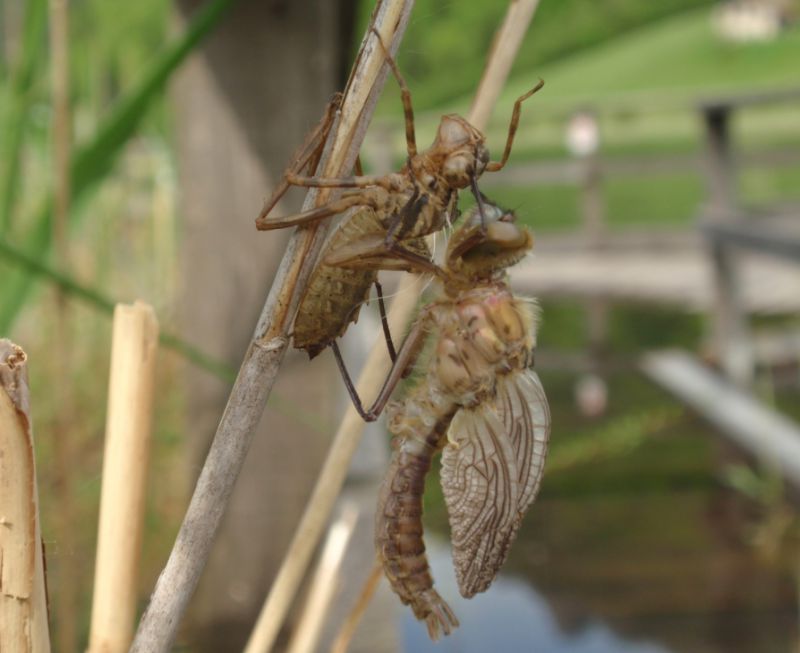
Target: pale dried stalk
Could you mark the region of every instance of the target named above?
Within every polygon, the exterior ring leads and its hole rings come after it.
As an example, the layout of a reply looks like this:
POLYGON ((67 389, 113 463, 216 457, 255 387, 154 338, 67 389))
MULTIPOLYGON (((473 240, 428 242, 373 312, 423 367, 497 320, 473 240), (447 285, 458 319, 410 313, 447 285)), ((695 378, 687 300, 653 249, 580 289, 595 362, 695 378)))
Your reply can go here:
POLYGON ((0 343, 0 651, 27 653, 48 653, 50 649, 42 544, 38 510, 38 497, 26 362, 26 355, 23 350, 4 338, 0 343))
POLYGON ((118 304, 114 312, 108 406, 92 612, 88 653, 124 653, 131 643, 136 614, 138 575, 145 507, 146 483, 149 461, 158 338, 158 323, 152 306, 137 301, 134 305, 118 304))
POLYGON ((540 0, 511 0, 504 21, 495 36, 486 66, 477 92, 469 113, 469 121, 480 130, 485 129, 497 100, 508 76, 521 44, 540 0))
MULTIPOLYGON (((351 404, 347 409, 327 456, 312 494, 260 614, 244 653, 265 653, 270 651, 324 529, 345 479, 350 463, 359 443, 365 425, 351 404)), ((520 12, 518 6, 526 4, 525 0, 512 0, 508 14, 495 41, 483 79, 468 119, 479 129, 485 128, 492 106, 511 66, 495 65, 495 59, 513 60, 533 15, 533 11, 520 12), (503 78, 487 80, 489 70, 503 78), (504 34, 509 38, 507 43, 503 39, 504 34), (492 102, 484 99, 485 94, 492 102)), ((419 275, 406 275, 401 280, 389 313, 390 328, 391 332, 400 332, 408 323, 425 285, 419 275)), ((389 371, 389 362, 385 352, 385 345, 382 340, 373 346, 357 384, 359 395, 369 404, 389 371)))
POLYGON ((380 563, 376 560, 370 573, 364 584, 355 604, 342 625, 330 649, 330 653, 346 653, 359 624, 371 601, 383 576, 383 569, 380 563))
MULTIPOLYGON (((74 392, 71 384, 62 382, 70 377, 72 348, 69 308, 65 291, 60 287, 55 287, 54 328, 61 341, 52 353, 53 396, 55 405, 55 414, 50 430, 54 451, 52 472, 59 497, 59 507, 55 517, 56 535, 62 549, 70 552, 76 549, 75 463, 74 458, 76 429, 74 392)), ((69 50, 69 0, 49 0, 51 87, 53 124, 52 129, 53 182, 54 190, 52 233, 58 267, 65 272, 69 269, 69 236, 67 228, 71 201, 71 177, 70 173, 71 137, 69 50)), ((77 566, 65 560, 58 566, 57 585, 53 591, 57 631, 58 649, 64 653, 73 653, 77 644, 80 579, 77 566)))
MULTIPOLYGON (((286 334, 330 226, 330 221, 323 221, 311 228, 298 230, 290 240, 225 409, 170 556, 159 578, 147 609, 141 620, 131 650, 137 653, 167 651, 174 640, 178 626, 209 556, 213 540, 276 377, 288 343, 286 334)), ((383 54, 375 37, 368 32, 365 36, 344 96, 339 120, 333 135, 333 145, 326 151, 321 166, 322 174, 335 177, 350 174, 387 72, 383 64, 383 54)), ((371 21, 387 44, 396 51, 410 13, 413 0, 380 0, 371 21)), ((325 199, 325 193, 310 192, 304 205, 304 210, 325 199)))
POLYGON ((325 617, 336 589, 341 565, 356 524, 358 516, 357 506, 351 504, 344 507, 341 517, 334 522, 329 530, 323 550, 308 593, 304 608, 286 653, 313 653, 320 636, 325 617))

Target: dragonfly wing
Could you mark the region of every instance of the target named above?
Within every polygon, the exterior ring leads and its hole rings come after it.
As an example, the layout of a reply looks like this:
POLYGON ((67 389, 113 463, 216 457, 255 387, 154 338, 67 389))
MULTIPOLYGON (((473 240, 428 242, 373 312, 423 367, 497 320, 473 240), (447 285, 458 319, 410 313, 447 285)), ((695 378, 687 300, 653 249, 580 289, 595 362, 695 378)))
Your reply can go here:
POLYGON ((503 376, 499 379, 497 389, 497 407, 512 446, 517 467, 517 480, 519 491, 517 501, 517 508, 520 522, 527 509, 536 497, 541 481, 550 432, 550 412, 544 390, 537 374, 530 368, 503 376))
POLYGON ((448 443, 443 450, 441 480, 450 522, 454 564, 460 591, 463 596, 469 597, 488 588, 505 559, 518 524, 518 474, 513 447, 500 416, 491 402, 485 402, 473 408, 460 410, 454 417, 448 433, 448 443))

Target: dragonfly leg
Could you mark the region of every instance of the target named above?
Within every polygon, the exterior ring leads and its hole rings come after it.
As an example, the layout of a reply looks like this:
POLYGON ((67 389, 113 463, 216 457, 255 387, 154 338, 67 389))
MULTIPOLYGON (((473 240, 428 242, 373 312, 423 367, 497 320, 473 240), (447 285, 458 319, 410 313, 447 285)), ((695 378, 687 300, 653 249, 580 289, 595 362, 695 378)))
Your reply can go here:
POLYGON ((486 233, 487 227, 484 204, 484 198, 477 185, 477 178, 473 175, 471 179, 471 190, 476 200, 478 210, 481 220, 481 230, 484 235, 486 233))
POLYGON ((397 357, 388 322, 382 287, 382 286, 377 279, 374 283, 376 291, 382 327, 387 347, 391 361, 394 363, 397 357))
POLYGON ((354 206, 375 206, 371 196, 365 193, 359 193, 340 198, 316 208, 290 215, 273 217, 261 216, 256 220, 257 230, 271 230, 312 223, 341 213, 354 206))
POLYGON ((354 176, 339 178, 329 178, 313 176, 303 176, 293 172, 289 172, 286 176, 287 183, 292 185, 306 187, 335 188, 363 188, 371 186, 380 186, 392 190, 392 183, 390 178, 386 175, 372 175, 354 176))
POLYGON ((317 168, 326 140, 334 121, 335 114, 341 103, 341 93, 337 93, 329 103, 323 117, 307 136, 303 144, 295 153, 280 182, 262 208, 259 218, 266 217, 287 191, 290 185, 286 178, 290 174, 305 170, 312 174, 317 168))
POLYGON ((365 409, 344 363, 338 344, 334 339, 331 345, 343 380, 356 410, 361 417, 367 422, 373 422, 380 416, 397 384, 409 374, 421 351, 431 313, 423 309, 411 330, 404 340, 390 371, 385 380, 373 404, 369 409, 365 409))
POLYGON ((497 161, 489 162, 486 167, 486 171, 498 171, 504 167, 509 157, 512 147, 516 131, 518 127, 522 103, 538 91, 544 86, 544 81, 540 79, 539 83, 533 88, 521 96, 515 101, 509 126, 506 144, 502 158, 498 163, 497 161))
POLYGON ((409 158, 416 156, 417 150, 415 135, 415 125, 411 94, 409 89, 394 59, 385 45, 381 36, 373 26, 372 30, 376 36, 382 48, 387 62, 401 90, 401 97, 404 111, 406 143, 409 158))

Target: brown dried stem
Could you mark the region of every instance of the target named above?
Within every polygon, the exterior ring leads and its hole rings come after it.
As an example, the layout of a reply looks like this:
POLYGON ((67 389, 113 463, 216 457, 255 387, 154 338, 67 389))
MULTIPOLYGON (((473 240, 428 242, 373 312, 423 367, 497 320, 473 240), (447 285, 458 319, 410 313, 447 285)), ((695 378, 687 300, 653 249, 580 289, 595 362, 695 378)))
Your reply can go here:
MULTIPOLYGON (((55 287, 54 328, 60 343, 53 353, 51 374, 54 382, 55 415, 49 430, 54 452, 53 469, 54 482, 58 490, 59 504, 55 521, 57 537, 64 551, 73 552, 77 549, 75 527, 77 510, 75 505, 74 478, 76 471, 74 448, 75 435, 74 394, 71 384, 59 381, 70 377, 72 348, 69 310, 66 291, 59 287, 55 287)), ((50 28, 50 54, 53 116, 52 136, 54 197, 52 231, 58 265, 61 270, 69 271, 69 236, 67 228, 71 201, 71 178, 70 174, 71 132, 69 59, 69 0, 49 0, 50 28)), ((57 586, 53 589, 59 650, 68 653, 75 651, 77 643, 80 577, 78 567, 66 557, 57 569, 57 586)))
MULTIPOLYGON (((315 486, 280 569, 265 602, 245 653, 263 653, 269 651, 272 646, 330 516, 365 426, 351 404, 347 410, 334 439, 315 486)), ((527 4, 530 0, 512 0, 509 13, 515 20, 506 19, 496 38, 469 120, 479 128, 483 128, 488 120, 493 105, 511 66, 500 66, 495 64, 496 59, 513 61, 528 25, 533 16, 533 11, 519 12, 519 4, 527 4), (494 78, 488 78, 489 71, 493 71, 494 78)), ((400 332, 408 323, 424 286, 422 278, 416 275, 406 275, 401 280, 389 314, 391 332, 400 332)), ((389 362, 384 350, 385 346, 382 340, 372 348, 357 385, 358 393, 369 405, 369 399, 381 385, 389 370, 389 362)))
MULTIPOLYGON (((278 371, 288 344, 287 331, 295 315, 300 296, 318 256, 329 225, 324 223, 307 229, 298 230, 290 241, 223 414, 169 559, 157 582, 148 607, 141 620, 131 651, 152 653, 169 650, 182 617, 208 559, 213 541, 278 371)), ((343 100, 338 123, 333 131, 321 163, 324 176, 341 176, 352 169, 386 74, 381 51, 374 36, 367 32, 356 60, 343 100)), ((374 13, 372 23, 396 52, 413 4, 412 0, 380 0, 374 13)), ((324 201, 326 192, 312 193, 307 196, 304 208, 310 208, 324 201)))

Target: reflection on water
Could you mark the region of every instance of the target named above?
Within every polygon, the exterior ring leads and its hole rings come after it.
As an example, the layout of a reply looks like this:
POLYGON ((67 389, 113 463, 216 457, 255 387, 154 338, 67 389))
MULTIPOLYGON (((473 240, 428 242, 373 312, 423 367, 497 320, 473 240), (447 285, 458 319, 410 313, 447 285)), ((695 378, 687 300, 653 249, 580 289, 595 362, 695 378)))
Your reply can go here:
POLYGON ((410 653, 606 653, 668 653, 667 649, 653 644, 624 641, 599 621, 586 623, 572 633, 563 632, 546 600, 523 581, 500 575, 489 592, 467 601, 459 596, 447 546, 435 540, 428 543, 428 551, 437 589, 447 600, 459 618, 461 625, 452 635, 435 644, 429 640, 424 625, 417 621, 409 610, 404 611, 402 630, 404 650, 410 653))

